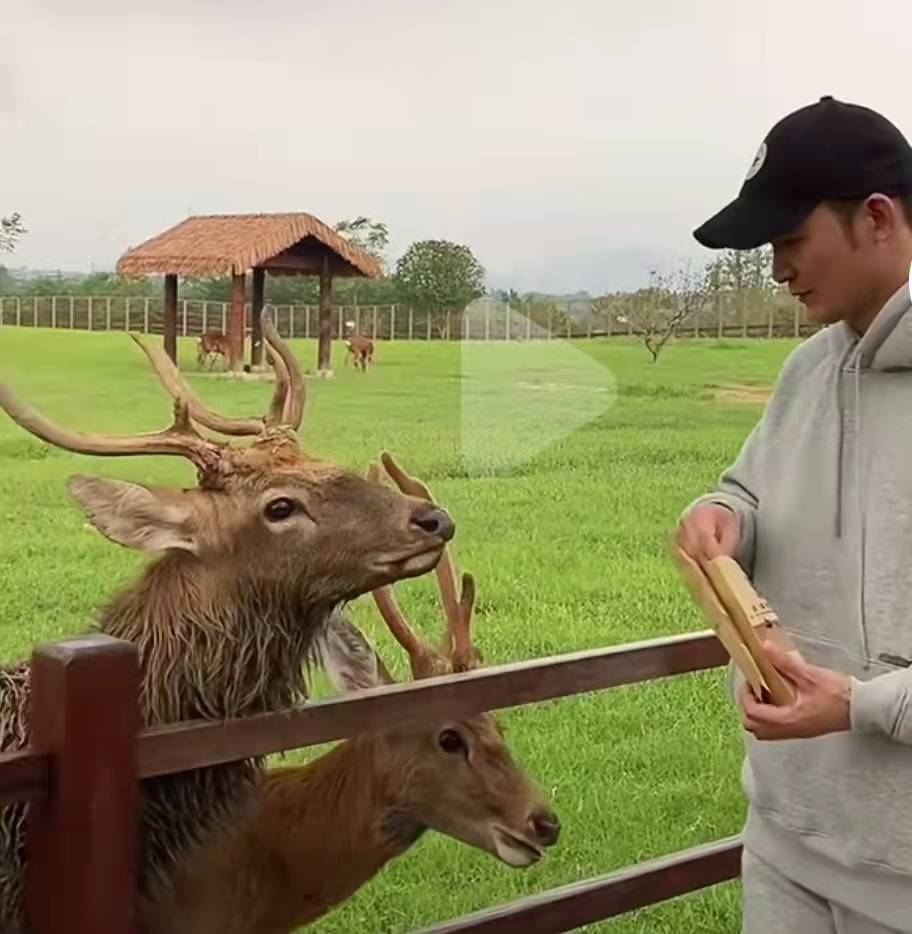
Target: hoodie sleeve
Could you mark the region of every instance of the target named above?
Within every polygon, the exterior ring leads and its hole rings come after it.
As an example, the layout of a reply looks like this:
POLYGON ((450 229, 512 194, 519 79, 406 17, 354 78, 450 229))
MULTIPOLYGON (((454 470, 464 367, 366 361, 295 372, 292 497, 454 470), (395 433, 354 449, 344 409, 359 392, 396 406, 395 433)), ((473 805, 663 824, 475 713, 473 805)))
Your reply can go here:
POLYGON ((879 733, 898 743, 912 746, 912 667, 877 676, 867 682, 852 678, 850 702, 851 729, 863 733, 879 733))
POLYGON ((761 449, 765 432, 765 417, 757 424, 744 443, 735 462, 722 472, 715 490, 697 498, 686 509, 684 515, 699 504, 714 503, 730 509, 739 519, 740 536, 735 558, 749 576, 752 572, 757 515, 759 504, 759 483, 761 472, 759 466, 762 455, 761 449))

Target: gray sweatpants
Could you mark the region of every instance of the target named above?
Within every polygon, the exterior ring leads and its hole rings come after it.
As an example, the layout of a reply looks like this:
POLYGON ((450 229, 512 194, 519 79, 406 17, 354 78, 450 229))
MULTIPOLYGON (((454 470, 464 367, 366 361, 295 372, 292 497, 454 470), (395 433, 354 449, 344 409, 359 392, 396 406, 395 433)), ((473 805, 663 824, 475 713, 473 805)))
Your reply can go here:
POLYGON ((912 929, 912 918, 906 932, 890 928, 831 901, 826 900, 786 878, 745 848, 742 859, 742 934, 904 934, 912 929))

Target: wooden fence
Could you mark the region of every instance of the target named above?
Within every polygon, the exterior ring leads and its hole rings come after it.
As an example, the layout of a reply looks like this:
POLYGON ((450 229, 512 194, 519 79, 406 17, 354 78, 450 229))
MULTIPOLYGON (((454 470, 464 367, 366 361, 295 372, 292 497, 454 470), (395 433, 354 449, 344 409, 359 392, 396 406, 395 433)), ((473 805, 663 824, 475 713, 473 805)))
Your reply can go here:
MULTIPOLYGON (((0 757, 0 803, 28 801, 26 900, 30 934, 129 934, 136 931, 135 877, 138 855, 138 779, 333 741, 363 732, 481 713, 723 666, 728 657, 711 631, 540 659, 379 688, 312 703, 290 711, 218 723, 195 721, 139 731, 137 720, 138 659, 134 645, 99 634, 38 647, 33 651, 29 749, 0 757)), ((444 923, 424 931, 542 934, 565 931, 739 877, 741 840, 735 836, 444 923)))
MULTIPOLYGON (((446 340, 519 341, 596 338, 632 335, 632 324, 614 317, 590 316, 568 317, 559 311, 538 314, 535 320, 498 303, 481 302, 462 313, 436 315, 394 305, 333 306, 333 336, 346 335, 353 330, 377 340, 446 340)), ((95 331, 131 331, 159 334, 163 332, 163 299, 157 298, 62 296, 0 296, 0 325, 95 331)), ((783 309, 771 302, 748 312, 733 312, 727 306, 695 316, 675 331, 677 337, 745 337, 767 338, 808 336, 818 327, 805 319, 800 302, 783 309)), ((178 302, 178 336, 196 336, 211 330, 226 333, 230 303, 184 299, 178 302)), ((314 305, 283 305, 275 306, 277 327, 283 339, 318 337, 318 307, 314 305)), ((249 328, 250 304, 246 310, 249 328)))

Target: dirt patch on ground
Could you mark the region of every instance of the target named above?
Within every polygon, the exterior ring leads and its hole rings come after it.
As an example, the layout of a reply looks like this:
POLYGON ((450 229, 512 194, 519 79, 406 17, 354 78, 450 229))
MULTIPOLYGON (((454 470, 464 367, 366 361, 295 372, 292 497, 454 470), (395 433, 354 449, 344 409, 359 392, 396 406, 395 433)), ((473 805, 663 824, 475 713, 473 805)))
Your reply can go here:
POLYGON ((738 384, 726 384, 714 388, 714 398, 718 401, 734 402, 764 405, 768 402, 772 391, 770 387, 744 385, 738 384))

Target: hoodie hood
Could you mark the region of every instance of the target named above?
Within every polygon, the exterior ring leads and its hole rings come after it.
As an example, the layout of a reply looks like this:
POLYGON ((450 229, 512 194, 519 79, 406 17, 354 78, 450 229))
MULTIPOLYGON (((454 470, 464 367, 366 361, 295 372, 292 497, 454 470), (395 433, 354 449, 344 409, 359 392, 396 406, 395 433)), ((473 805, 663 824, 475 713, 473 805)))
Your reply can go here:
MULTIPOLYGON (((863 370, 898 372, 912 370, 912 281, 906 281, 888 300, 864 334, 860 337, 844 320, 828 329, 828 334, 831 353, 837 358, 836 392, 839 421, 837 461, 838 485, 835 515, 835 535, 842 537, 844 498, 844 468, 847 395, 852 394, 852 409, 857 415, 856 431, 861 439, 860 377, 863 370)), ((855 449, 860 451, 862 447, 860 442, 855 449)))
POLYGON ((840 322, 828 329, 832 350, 840 360, 843 367, 887 371, 902 371, 912 369, 912 306, 912 281, 905 281, 888 300, 861 338, 846 322, 840 322))

